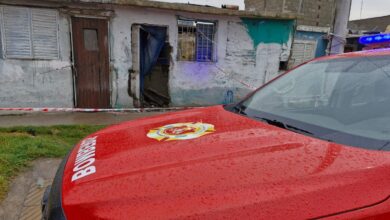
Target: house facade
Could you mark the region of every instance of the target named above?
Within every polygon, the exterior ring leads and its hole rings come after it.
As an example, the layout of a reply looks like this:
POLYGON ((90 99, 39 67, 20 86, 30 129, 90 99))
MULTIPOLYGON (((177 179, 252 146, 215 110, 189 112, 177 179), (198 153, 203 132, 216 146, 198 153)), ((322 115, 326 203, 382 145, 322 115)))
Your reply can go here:
MULTIPOLYGON (((368 18, 364 19, 352 20, 348 22, 348 27, 349 33, 347 36, 347 42, 345 46, 345 51, 350 52, 356 51, 360 51, 364 49, 372 48, 370 47, 366 48, 366 45, 360 43, 359 40, 361 36, 380 33, 390 33, 390 16, 381 16, 379 17, 368 18)), ((381 47, 384 45, 380 45, 381 47)))
POLYGON ((386 15, 388 16, 383 16, 370 18, 362 19, 352 20, 348 22, 348 29, 352 32, 360 33, 365 32, 390 32, 390 15, 386 15))
POLYGON ((333 30, 336 8, 336 0, 245 0, 246 10, 251 11, 265 12, 294 13, 298 15, 296 31, 294 35, 294 39, 291 57, 288 64, 289 67, 293 67, 311 59, 322 56, 327 55, 329 51, 329 40, 332 36, 330 34, 333 30))
POLYGON ((90 0, 67 1, 63 0, 39 1, 0 0, 1 45, 0 70, 0 107, 60 107, 105 108, 187 106, 199 106, 229 103, 239 100, 253 90, 279 74, 280 63, 287 61, 290 55, 295 23, 295 13, 264 13, 223 9, 180 4, 130 0, 114 0, 110 1, 90 0))

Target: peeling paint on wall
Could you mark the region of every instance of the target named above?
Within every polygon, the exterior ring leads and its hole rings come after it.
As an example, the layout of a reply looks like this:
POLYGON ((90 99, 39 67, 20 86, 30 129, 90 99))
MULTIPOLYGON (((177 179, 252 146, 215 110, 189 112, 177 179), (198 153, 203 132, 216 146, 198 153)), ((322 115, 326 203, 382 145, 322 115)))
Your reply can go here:
MULTIPOLYGON (((248 82, 253 86, 258 87, 275 77, 279 74, 279 62, 289 56, 292 39, 292 30, 286 33, 289 37, 288 41, 284 44, 276 43, 260 43, 256 45, 248 31, 247 25, 243 24, 242 19, 237 21, 228 21, 228 28, 226 54, 226 63, 228 67, 226 68, 233 72, 236 77, 248 82)), ((241 85, 234 84, 234 86, 241 88, 241 85)))
POLYGON ((240 18, 223 18, 218 20, 217 35, 217 46, 221 49, 218 53, 218 62, 205 64, 193 62, 176 62, 172 78, 171 94, 172 100, 175 105, 206 105, 221 104, 232 101, 237 102, 253 90, 234 79, 239 79, 248 83, 254 87, 259 87, 279 74, 279 63, 283 54, 288 52, 290 48, 292 40, 292 29, 287 32, 288 39, 283 45, 280 43, 260 43, 255 45, 245 25, 240 18), (233 96, 227 94, 228 89, 233 92, 233 96), (227 74, 220 73, 222 68, 227 74))
POLYGON ((287 44, 289 40, 294 27, 295 22, 290 20, 271 20, 257 19, 241 18, 242 22, 243 22, 247 29, 248 33, 253 41, 256 48, 260 43, 270 43, 287 44))
MULTIPOLYGON (((294 21, 242 19, 232 16, 221 16, 152 9, 139 10, 138 8, 114 6, 110 9, 115 10, 115 15, 110 20, 110 60, 111 98, 113 107, 133 107, 137 105, 139 94, 139 77, 137 73, 137 65, 138 51, 134 49, 137 45, 137 34, 131 31, 134 24, 164 25, 168 27, 169 43, 172 47, 171 60, 169 72, 169 91, 171 98, 172 106, 188 106, 211 105, 235 102, 246 96, 253 88, 246 86, 234 79, 239 79, 245 82, 250 82, 251 86, 258 87, 270 79, 278 75, 279 63, 284 54, 289 54, 294 21), (218 21, 215 39, 216 45, 215 51, 217 62, 204 63, 180 61, 177 60, 177 50, 178 38, 177 15, 189 18, 218 21), (228 73, 223 74, 220 69, 228 73)), ((72 65, 70 58, 71 51, 68 15, 62 15, 59 26, 60 30, 60 37, 61 59, 56 61, 0 60, 0 107, 73 107, 73 81, 71 68, 63 68, 72 65)))
POLYGON ((56 60, 33 60, 0 58, 0 107, 73 107, 73 88, 72 65, 70 58, 70 44, 69 23, 66 16, 60 14, 59 19, 59 32, 60 54, 60 59, 56 60))

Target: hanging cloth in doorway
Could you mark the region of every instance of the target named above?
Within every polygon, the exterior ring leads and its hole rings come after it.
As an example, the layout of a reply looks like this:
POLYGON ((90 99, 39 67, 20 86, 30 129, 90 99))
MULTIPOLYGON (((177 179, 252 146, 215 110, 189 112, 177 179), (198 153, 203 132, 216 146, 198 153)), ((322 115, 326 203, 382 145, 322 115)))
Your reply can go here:
POLYGON ((144 79, 147 75, 151 74, 152 69, 156 64, 159 56, 164 46, 166 39, 166 34, 167 29, 165 27, 149 26, 143 25, 140 29, 140 84, 142 95, 144 91, 144 79))

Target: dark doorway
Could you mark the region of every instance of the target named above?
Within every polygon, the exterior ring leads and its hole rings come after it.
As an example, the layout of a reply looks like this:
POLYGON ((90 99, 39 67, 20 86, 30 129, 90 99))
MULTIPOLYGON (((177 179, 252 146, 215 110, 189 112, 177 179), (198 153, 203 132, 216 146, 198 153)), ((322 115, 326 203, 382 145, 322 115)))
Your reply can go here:
POLYGON ((169 91, 168 87, 169 79, 170 58, 171 48, 168 42, 167 33, 167 27, 150 26, 142 25, 140 28, 140 73, 141 103, 142 107, 168 107, 170 103, 169 91))
POLYGON ((73 40, 75 68, 75 73, 76 107, 81 108, 109 108, 110 106, 109 66, 108 49, 108 24, 106 19, 94 19, 73 17, 72 20, 73 40))

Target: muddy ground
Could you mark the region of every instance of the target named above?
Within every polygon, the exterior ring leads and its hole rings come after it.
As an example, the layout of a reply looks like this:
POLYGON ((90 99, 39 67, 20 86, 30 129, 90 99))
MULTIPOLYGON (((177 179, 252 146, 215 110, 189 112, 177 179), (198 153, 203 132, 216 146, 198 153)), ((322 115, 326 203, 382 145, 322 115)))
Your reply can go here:
POLYGON ((33 162, 30 168, 26 168, 26 171, 16 177, 12 182, 7 196, 0 204, 0 220, 41 220, 41 199, 45 189, 51 182, 62 159, 40 159, 33 162))

